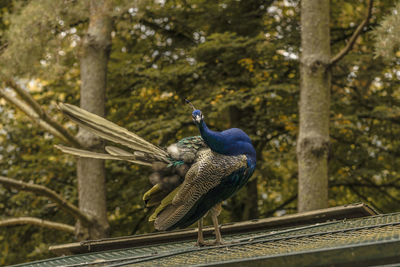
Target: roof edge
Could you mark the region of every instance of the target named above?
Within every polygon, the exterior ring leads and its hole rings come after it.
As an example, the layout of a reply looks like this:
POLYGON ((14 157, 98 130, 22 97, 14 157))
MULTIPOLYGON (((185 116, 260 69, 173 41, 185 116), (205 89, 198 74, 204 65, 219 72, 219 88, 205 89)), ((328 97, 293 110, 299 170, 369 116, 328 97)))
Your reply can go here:
MULTIPOLYGON (((273 217, 241 222, 223 224, 220 228, 222 234, 227 234, 242 233, 260 230, 264 230, 269 228, 273 229, 287 227, 317 223, 324 222, 331 220, 336 220, 356 218, 378 215, 379 213, 373 208, 363 203, 357 203, 346 205, 286 215, 279 217, 273 217)), ((181 241, 193 239, 197 238, 197 229, 191 228, 192 229, 178 230, 167 232, 160 232, 138 235, 85 241, 59 245, 50 246, 49 250, 57 255, 67 255, 118 249, 171 242, 171 240, 176 241, 181 241)), ((207 227, 203 230, 205 237, 213 235, 213 227, 207 227)))

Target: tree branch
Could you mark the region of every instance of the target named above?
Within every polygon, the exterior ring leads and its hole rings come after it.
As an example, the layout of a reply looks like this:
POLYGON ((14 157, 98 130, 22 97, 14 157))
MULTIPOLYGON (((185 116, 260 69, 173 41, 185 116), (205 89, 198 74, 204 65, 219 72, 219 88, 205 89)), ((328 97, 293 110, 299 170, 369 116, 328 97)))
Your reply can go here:
POLYGON ((8 102, 13 105, 24 113, 35 123, 53 135, 59 138, 64 141, 69 143, 67 139, 62 135, 47 123, 39 118, 39 117, 36 112, 32 109, 22 101, 8 93, 4 90, 0 88, 0 96, 1 96, 8 102))
POLYGON ((75 229, 74 227, 67 224, 60 223, 44 220, 38 218, 30 217, 17 217, 19 218, 15 218, 0 220, 0 227, 12 226, 19 225, 25 225, 27 224, 39 226, 62 231, 67 232, 73 234, 75 233, 75 229))
POLYGON ((400 185, 396 185, 395 183, 379 184, 380 185, 372 184, 367 184, 359 182, 360 183, 352 182, 347 183, 344 182, 340 183, 336 183, 329 186, 330 187, 335 187, 344 186, 351 187, 349 186, 355 187, 374 188, 376 189, 381 188, 391 188, 400 189, 400 185))
POLYGON ((160 32, 160 33, 170 37, 176 38, 180 38, 183 40, 187 41, 191 44, 196 44, 196 43, 191 37, 189 34, 177 31, 173 29, 170 29, 168 30, 158 24, 148 20, 146 20, 142 18, 142 19, 139 20, 140 23, 144 25, 152 28, 155 30, 160 32))
POLYGON ((6 42, 1 45, 0 46, 0 55, 8 46, 8 42, 6 42))
POLYGON ((366 202, 364 203, 372 204, 368 199, 368 198, 364 196, 352 186, 349 186, 350 190, 358 196, 361 200, 362 201, 366 202))
POLYGON ((43 110, 37 101, 27 92, 18 85, 14 80, 10 79, 5 80, 6 85, 12 88, 38 116, 38 117, 60 133, 60 134, 56 136, 62 135, 64 137, 63 139, 67 140, 69 144, 75 147, 81 147, 80 142, 60 124, 52 118, 51 118, 47 112, 43 110))
POLYGON ((62 209, 77 219, 82 221, 83 224, 89 225, 94 223, 92 218, 85 214, 81 212, 78 208, 67 201, 61 196, 54 191, 46 187, 41 185, 31 184, 20 181, 2 176, 0 176, 0 182, 3 186, 10 187, 25 191, 36 193, 43 196, 47 197, 53 201, 62 209))
POLYGON ((365 18, 357 28, 354 32, 352 36, 350 37, 349 41, 345 47, 337 54, 331 59, 330 64, 331 66, 335 64, 345 56, 352 48, 355 42, 361 33, 364 27, 367 25, 372 13, 373 1, 374 0, 368 0, 368 4, 366 17, 365 18))
POLYGON ((357 117, 365 119, 383 120, 388 121, 392 123, 400 124, 400 116, 398 117, 387 117, 372 115, 369 113, 363 113, 361 114, 357 114, 357 117))

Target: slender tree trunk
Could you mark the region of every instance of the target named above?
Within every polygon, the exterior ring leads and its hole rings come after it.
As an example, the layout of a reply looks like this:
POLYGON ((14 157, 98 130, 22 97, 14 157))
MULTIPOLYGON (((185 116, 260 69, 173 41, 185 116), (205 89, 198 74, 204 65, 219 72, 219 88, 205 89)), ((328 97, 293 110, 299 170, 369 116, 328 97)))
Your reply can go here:
POLYGON ((300 90, 301 90, 299 107, 300 113, 300 127, 297 145, 297 151, 299 174, 299 185, 298 190, 299 194, 298 205, 298 211, 304 211, 325 208, 328 206, 328 167, 327 159, 329 147, 329 120, 330 98, 330 89, 331 77, 329 68, 330 56, 330 41, 329 18, 330 14, 329 10, 330 0, 301 0, 301 44, 302 50, 300 71, 301 75, 300 90))
MULTIPOLYGON (((105 98, 107 67, 111 44, 111 37, 112 21, 109 13, 112 9, 111 1, 107 0, 90 0, 90 20, 87 32, 83 39, 81 62, 81 95, 80 104, 82 108, 98 115, 104 116, 105 110, 105 98)), ((88 238, 93 239, 105 237, 108 235, 109 224, 107 219, 104 160, 81 158, 78 162, 77 174, 78 178, 79 200, 79 208, 86 213, 94 217, 97 223, 88 229, 84 227, 78 227, 78 234, 79 238, 84 239, 88 238)), ((84 129, 80 128, 78 138, 84 146, 95 151, 99 151, 103 150, 103 143, 95 136, 84 129)))
POLYGON ((243 213, 243 220, 247 220, 256 219, 259 217, 258 206, 258 196, 257 179, 256 179, 249 181, 246 186, 247 196, 245 200, 245 205, 243 213))

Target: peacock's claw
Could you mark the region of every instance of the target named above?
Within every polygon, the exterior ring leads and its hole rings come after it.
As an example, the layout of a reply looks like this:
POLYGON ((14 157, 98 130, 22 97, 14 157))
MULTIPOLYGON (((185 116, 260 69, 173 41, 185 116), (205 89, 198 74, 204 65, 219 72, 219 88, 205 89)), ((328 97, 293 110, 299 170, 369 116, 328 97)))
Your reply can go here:
POLYGON ((221 241, 217 241, 217 240, 211 242, 205 241, 200 241, 198 240, 195 245, 196 246, 200 247, 211 246, 216 246, 225 245, 226 243, 221 241))
POLYGON ((212 246, 213 244, 212 242, 200 241, 198 240, 195 245, 196 246, 201 247, 208 246, 212 246))
POLYGON ((213 242, 213 245, 218 246, 223 245, 227 244, 226 243, 222 241, 217 241, 217 240, 213 242))

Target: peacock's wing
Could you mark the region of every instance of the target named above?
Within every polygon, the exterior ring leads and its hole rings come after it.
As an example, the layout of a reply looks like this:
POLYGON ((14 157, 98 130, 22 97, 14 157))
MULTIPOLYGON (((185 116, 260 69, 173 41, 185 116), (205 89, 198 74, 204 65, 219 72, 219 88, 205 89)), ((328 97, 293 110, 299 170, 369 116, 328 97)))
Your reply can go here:
POLYGON ((196 160, 187 173, 185 179, 181 185, 167 196, 153 215, 151 219, 155 219, 155 228, 159 230, 169 230, 178 227, 184 227, 200 218, 213 206, 231 195, 243 184, 242 179, 247 167, 247 159, 245 155, 231 156, 222 155, 214 152, 209 149, 200 149, 196 160), (224 184, 223 188, 220 188, 220 184, 224 184), (216 191, 217 187, 221 190, 216 191))
POLYGON ((150 181, 154 186, 144 194, 143 199, 145 202, 147 207, 150 207, 159 205, 158 210, 162 208, 168 201, 162 200, 178 187, 184 180, 192 165, 196 163, 196 160, 204 149, 209 149, 200 136, 193 136, 189 137, 186 137, 171 145, 167 148, 171 161, 169 165, 157 162, 152 165, 154 171, 150 176, 150 181))

